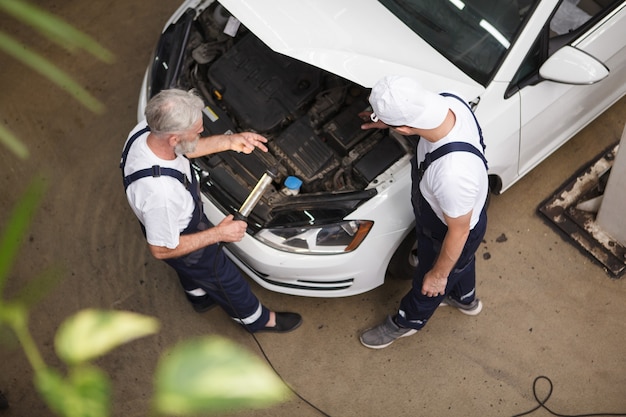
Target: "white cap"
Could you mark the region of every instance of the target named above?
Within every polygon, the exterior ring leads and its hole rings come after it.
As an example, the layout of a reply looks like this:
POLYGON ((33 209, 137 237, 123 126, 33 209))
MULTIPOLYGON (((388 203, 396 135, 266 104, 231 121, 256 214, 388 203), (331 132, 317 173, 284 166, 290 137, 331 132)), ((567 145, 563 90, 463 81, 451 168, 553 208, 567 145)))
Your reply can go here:
POLYGON ((408 126, 421 129, 432 129, 441 125, 447 115, 449 107, 445 99, 440 95, 424 89, 417 81, 409 77, 397 76, 386 76, 378 81, 372 89, 369 100, 374 112, 371 117, 374 122, 380 120, 391 126, 408 126))

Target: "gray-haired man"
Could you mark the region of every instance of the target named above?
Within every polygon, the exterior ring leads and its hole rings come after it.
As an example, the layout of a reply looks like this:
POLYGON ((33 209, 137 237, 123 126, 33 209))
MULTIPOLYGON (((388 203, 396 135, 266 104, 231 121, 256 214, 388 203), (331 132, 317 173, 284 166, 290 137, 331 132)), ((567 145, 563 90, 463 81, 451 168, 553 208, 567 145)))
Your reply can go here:
POLYGON ((252 332, 264 331, 287 332, 296 329, 303 321, 298 313, 271 311, 258 300, 236 267, 219 248, 219 242, 237 242, 243 238, 246 230, 246 222, 234 220, 231 214, 215 226, 210 224, 203 211, 198 182, 188 159, 229 150, 250 154, 256 147, 266 152, 266 138, 255 133, 247 132, 206 137, 199 137, 203 130, 202 111, 205 103, 194 93, 176 89, 162 90, 148 102, 145 111, 146 121, 140 122, 131 132, 124 148, 121 163, 128 202, 139 220, 147 240, 149 250, 155 258, 163 260, 175 269, 188 299, 197 311, 204 311, 216 304, 220 306, 235 320, 252 332))

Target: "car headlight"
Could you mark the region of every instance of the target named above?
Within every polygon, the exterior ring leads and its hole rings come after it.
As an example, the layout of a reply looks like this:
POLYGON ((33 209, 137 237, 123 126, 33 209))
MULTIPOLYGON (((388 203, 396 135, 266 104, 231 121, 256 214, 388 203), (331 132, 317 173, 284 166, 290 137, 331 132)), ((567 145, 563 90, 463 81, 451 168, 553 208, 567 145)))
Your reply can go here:
POLYGON ((347 220, 342 222, 326 225, 303 226, 293 227, 282 227, 266 228, 259 231, 254 237, 271 247, 283 251, 296 253, 315 254, 334 254, 350 252, 357 248, 369 232, 373 225, 373 221, 359 220, 347 220))

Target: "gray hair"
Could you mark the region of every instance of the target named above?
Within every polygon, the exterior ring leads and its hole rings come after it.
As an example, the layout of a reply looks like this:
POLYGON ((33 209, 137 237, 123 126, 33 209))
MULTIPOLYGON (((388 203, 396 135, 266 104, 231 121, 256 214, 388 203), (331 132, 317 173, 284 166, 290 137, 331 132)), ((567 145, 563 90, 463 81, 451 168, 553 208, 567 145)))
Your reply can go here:
POLYGON ((167 89, 160 92, 148 101, 144 112, 147 123, 153 133, 159 135, 170 133, 181 132, 190 129, 193 125, 202 115, 202 110, 204 107, 204 102, 193 90, 187 91, 176 89, 167 89))

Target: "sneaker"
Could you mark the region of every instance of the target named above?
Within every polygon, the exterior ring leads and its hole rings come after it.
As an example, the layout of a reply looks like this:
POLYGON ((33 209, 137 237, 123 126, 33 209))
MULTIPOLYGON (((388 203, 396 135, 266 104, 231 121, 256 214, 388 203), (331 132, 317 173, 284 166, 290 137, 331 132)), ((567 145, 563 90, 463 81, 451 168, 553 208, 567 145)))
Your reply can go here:
POLYGON ((276 319, 276 324, 272 327, 263 327, 255 332, 269 332, 284 333, 292 331, 299 327, 302 323, 302 319, 301 315, 297 313, 287 312, 275 312, 276 319))
POLYGON ((440 304, 440 306, 451 306, 457 308, 461 312, 467 315, 474 316, 479 314, 482 310, 483 305, 481 301, 476 297, 471 303, 467 304, 462 303, 454 299, 448 294, 440 304))
POLYGON ((397 339, 403 337, 411 336, 417 332, 417 329, 399 327, 390 315, 388 315, 385 321, 381 324, 365 331, 361 334, 360 339, 361 343, 366 347, 374 349, 381 349, 387 347, 397 339))

